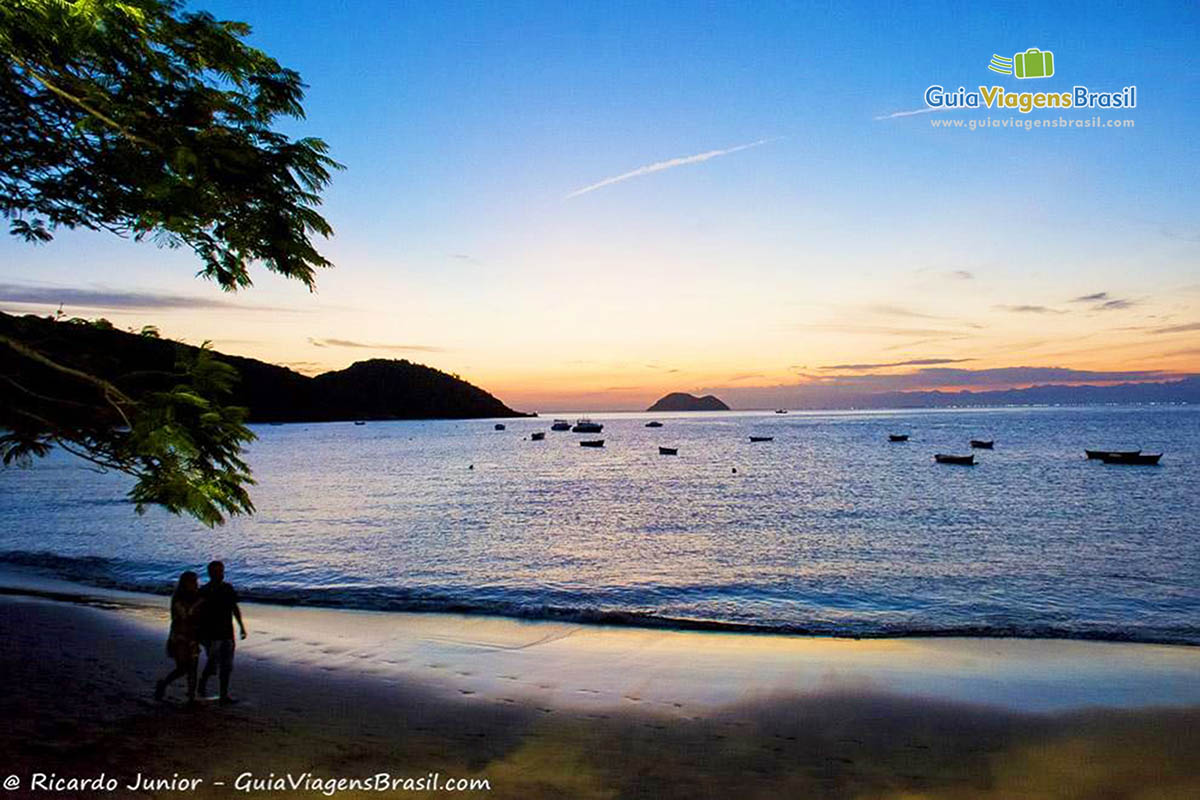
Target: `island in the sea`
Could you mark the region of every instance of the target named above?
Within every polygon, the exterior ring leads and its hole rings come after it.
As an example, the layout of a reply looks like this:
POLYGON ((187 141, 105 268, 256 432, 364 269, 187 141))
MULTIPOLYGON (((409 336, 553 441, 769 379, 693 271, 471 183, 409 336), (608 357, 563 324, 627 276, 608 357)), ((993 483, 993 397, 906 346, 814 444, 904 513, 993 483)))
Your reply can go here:
POLYGON ((666 395, 653 404, 647 411, 652 412, 683 411, 725 411, 730 410, 729 406, 713 395, 708 395, 701 397, 681 392, 674 392, 666 395))

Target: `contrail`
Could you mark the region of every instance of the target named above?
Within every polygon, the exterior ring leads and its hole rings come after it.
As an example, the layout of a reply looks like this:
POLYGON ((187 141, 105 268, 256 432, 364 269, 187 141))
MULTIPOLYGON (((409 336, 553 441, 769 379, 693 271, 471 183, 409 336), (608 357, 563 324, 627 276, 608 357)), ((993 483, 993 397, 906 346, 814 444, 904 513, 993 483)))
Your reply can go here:
POLYGON ((600 188, 633 178, 677 167, 706 161, 717 157, 760 146, 785 137, 775 137, 725 149, 709 151, 694 155, 676 158, 640 167, 631 171, 600 181, 567 194, 564 199, 570 199, 591 192, 600 188))
POLYGON ((889 114, 880 115, 872 118, 877 121, 912 116, 938 111, 949 110, 945 108, 926 107, 921 109, 894 112, 889 114))

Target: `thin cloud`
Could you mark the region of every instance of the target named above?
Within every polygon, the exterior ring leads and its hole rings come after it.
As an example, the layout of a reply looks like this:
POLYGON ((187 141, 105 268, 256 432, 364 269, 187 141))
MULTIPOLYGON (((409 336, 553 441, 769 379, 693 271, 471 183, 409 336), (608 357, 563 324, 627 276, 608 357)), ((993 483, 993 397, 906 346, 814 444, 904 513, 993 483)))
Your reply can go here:
POLYGON ((821 370, 867 370, 906 366, 928 366, 975 361, 973 358, 929 358, 925 359, 915 359, 897 362, 869 364, 846 364, 822 366, 821 370))
POLYGON ((949 274, 954 278, 962 280, 970 280, 974 279, 974 275, 972 272, 965 270, 954 270, 949 274))
POLYGON ((1196 331, 1200 331, 1200 323, 1189 323, 1185 324, 1160 328, 1151 331, 1156 334, 1170 334, 1196 331))
POLYGON ((944 107, 932 108, 934 107, 925 107, 923 108, 910 110, 898 111, 873 117, 874 121, 880 121, 919 115, 940 111, 950 110, 944 107))
POLYGON ((1127 309, 1136 305, 1139 301, 1122 298, 1112 298, 1108 292, 1098 292, 1073 298, 1068 302, 1075 303, 1092 303, 1094 310, 1102 311, 1119 310, 1127 309))
POLYGON ((267 311, 296 311, 294 309, 242 304, 207 297, 148 292, 115 290, 106 288, 84 289, 34 285, 0 284, 0 301, 25 305, 46 305, 95 309, 143 310, 148 309, 207 309, 216 308, 267 311))
POLYGON ((565 195, 564 200, 571 199, 610 185, 634 178, 682 166, 703 162, 718 157, 757 147, 772 142, 777 141, 784 137, 776 137, 761 140, 721 150, 714 150, 689 156, 671 159, 640 167, 625 173, 605 179, 577 190, 565 195))
POLYGON ((938 316, 916 311, 902 307, 890 305, 871 305, 868 310, 878 315, 925 319, 945 319, 945 317, 938 316))
POLYGON ((816 323, 812 324, 799 324, 792 327, 797 330, 804 330, 834 332, 838 333, 909 337, 914 336, 925 337, 926 341, 936 339, 956 338, 964 336, 961 331, 946 330, 933 328, 915 328, 857 324, 849 323, 816 323))
POLYGON ((1049 314, 1064 314, 1068 312, 1062 310, 1056 309, 1041 305, 997 305, 993 308, 1018 313, 1049 314))
POLYGON ((315 347, 336 347, 381 350, 419 352, 445 352, 445 348, 433 346, 405 344, 389 344, 367 343, 335 338, 315 339, 310 337, 307 341, 315 347))

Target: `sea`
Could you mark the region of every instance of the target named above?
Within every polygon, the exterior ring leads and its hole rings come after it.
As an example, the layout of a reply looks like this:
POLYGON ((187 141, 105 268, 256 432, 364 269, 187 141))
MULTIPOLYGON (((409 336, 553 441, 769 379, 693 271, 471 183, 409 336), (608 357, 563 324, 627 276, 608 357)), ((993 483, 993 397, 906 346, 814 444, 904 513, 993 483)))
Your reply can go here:
POLYGON ((249 453, 257 512, 212 529, 154 507, 139 517, 125 497, 131 482, 57 451, 30 467, 0 469, 0 569, 38 572, 91 585, 166 593, 179 573, 221 558, 244 600, 387 611, 453 612, 601 624, 858 637, 903 636, 1041 637, 1200 644, 1200 406, 1138 406, 769 413, 596 414, 602 434, 549 432, 550 418, 474 420, 258 425, 249 453), (1109 465, 1084 458, 1084 448, 1164 452, 1158 467, 1109 465), (934 453, 970 454, 969 439, 994 439, 994 450, 977 450, 974 467, 935 464, 934 453), (603 448, 581 448, 580 439, 601 439, 603 448), (888 442, 892 433, 910 435, 907 443, 888 442), (679 449, 677 456, 659 455, 660 445, 679 449))

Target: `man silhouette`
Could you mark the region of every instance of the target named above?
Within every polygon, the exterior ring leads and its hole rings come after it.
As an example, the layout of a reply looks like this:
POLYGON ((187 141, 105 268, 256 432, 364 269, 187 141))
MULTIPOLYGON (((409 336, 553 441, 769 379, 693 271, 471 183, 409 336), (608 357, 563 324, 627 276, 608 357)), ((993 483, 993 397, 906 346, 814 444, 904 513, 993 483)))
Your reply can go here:
POLYGON ((207 565, 208 582, 199 591, 201 599, 200 639, 204 646, 207 656, 206 663, 199 682, 199 694, 207 697, 206 684, 214 672, 218 672, 220 688, 219 700, 223 703, 234 703, 229 694, 229 680, 232 669, 235 648, 233 622, 235 618, 240 630, 240 638, 245 639, 247 635, 238 603, 238 597, 234 588, 224 581, 225 568, 222 561, 213 561, 207 565))

